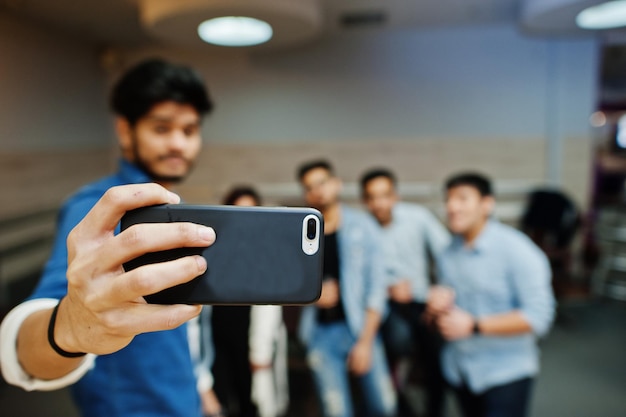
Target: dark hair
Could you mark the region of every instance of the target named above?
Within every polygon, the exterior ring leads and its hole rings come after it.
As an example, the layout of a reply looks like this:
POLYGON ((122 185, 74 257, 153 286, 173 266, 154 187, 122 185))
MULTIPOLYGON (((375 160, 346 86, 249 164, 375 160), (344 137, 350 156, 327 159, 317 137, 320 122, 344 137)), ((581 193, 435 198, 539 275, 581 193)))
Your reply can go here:
POLYGON ((446 181, 445 186, 446 191, 452 188, 465 185, 473 187, 478 190, 482 197, 493 196, 492 186, 490 180, 485 176, 479 173, 471 172, 465 172, 463 173, 457 174, 451 177, 446 181))
POLYGON ((154 105, 166 101, 172 101, 193 106, 201 117, 211 111, 213 106, 203 81, 191 68, 185 66, 177 65, 158 59, 151 59, 142 62, 128 70, 117 82, 113 88, 110 103, 113 111, 126 119, 132 126, 142 117, 146 115, 154 105))
POLYGON ((225 205, 234 205, 237 200, 242 197, 248 196, 255 200, 255 205, 260 205, 262 204, 260 196, 254 188, 250 186, 245 185, 243 186, 237 186, 231 189, 231 190, 225 197, 223 203, 225 205))
POLYGON ((298 168, 297 173, 297 177, 299 181, 302 181, 303 177, 310 171, 314 169, 320 168, 324 169, 329 172, 330 176, 334 176, 334 170, 332 166, 329 161, 322 159, 310 161, 303 164, 298 168))
POLYGON ((397 179, 394 173, 388 169, 384 168, 375 168, 368 171, 363 174, 360 180, 361 191, 364 193, 366 187, 369 182, 377 178, 385 178, 389 180, 392 184, 394 188, 397 186, 397 179))

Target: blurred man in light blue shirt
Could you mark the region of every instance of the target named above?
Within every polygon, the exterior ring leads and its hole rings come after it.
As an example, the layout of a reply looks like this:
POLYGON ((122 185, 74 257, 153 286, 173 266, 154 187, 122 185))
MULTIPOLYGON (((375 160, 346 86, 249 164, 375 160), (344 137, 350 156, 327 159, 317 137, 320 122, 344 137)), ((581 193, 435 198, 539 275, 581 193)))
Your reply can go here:
POLYGON ((453 177, 446 182, 448 227, 455 235, 454 240, 438 259, 440 286, 431 290, 428 302, 429 317, 437 326, 443 337, 448 341, 442 354, 442 364, 445 377, 454 388, 464 415, 468 417, 522 417, 526 415, 533 381, 539 370, 539 354, 535 339, 546 334, 553 320, 555 304, 550 283, 551 273, 546 256, 521 232, 490 219, 495 204, 489 180, 480 174, 464 173, 453 177))
POLYGON ((386 270, 389 281, 390 312, 382 328, 386 347, 395 377, 395 382, 400 395, 400 407, 404 415, 412 415, 416 413, 409 407, 405 397, 406 381, 405 369, 413 367, 419 370, 424 376, 426 396, 426 416, 435 417, 443 416, 444 394, 445 385, 439 365, 440 338, 428 328, 422 318, 430 285, 430 256, 437 256, 449 243, 450 235, 437 218, 426 208, 416 204, 401 202, 397 193, 397 179, 389 169, 381 168, 368 170, 361 178, 361 190, 363 202, 381 227, 382 243, 386 270))

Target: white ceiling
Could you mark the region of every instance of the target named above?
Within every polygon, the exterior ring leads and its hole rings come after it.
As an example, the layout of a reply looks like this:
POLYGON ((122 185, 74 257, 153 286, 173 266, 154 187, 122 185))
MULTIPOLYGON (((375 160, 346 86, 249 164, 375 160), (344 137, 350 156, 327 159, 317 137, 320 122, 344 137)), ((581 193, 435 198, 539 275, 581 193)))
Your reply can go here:
MULTIPOLYGON (((129 43, 133 44, 151 42, 139 23, 138 0, 0 0, 0 10, 7 10, 14 14, 38 21, 43 24, 103 43, 129 43)), ((381 26, 427 26, 469 24, 509 21, 516 20, 519 0, 321 0, 325 22, 326 31, 341 30, 342 16, 347 13, 382 12, 386 18, 381 26)))
MULTIPOLYGON (((541 2, 545 4, 551 2, 588 3, 599 0, 319 0, 324 18, 324 33, 331 33, 352 30, 354 26, 346 25, 345 20, 361 22, 362 26, 394 28, 399 27, 427 27, 500 23, 519 23, 525 3, 541 2), (374 19, 369 23, 363 23, 363 18, 374 19)), ((128 45, 141 45, 155 42, 141 26, 139 15, 139 0, 0 0, 0 10, 19 16, 91 41, 107 45, 123 44, 128 45)), ((555 11, 551 9, 551 19, 556 19, 555 11)), ((567 13, 572 13, 569 5, 567 13)))

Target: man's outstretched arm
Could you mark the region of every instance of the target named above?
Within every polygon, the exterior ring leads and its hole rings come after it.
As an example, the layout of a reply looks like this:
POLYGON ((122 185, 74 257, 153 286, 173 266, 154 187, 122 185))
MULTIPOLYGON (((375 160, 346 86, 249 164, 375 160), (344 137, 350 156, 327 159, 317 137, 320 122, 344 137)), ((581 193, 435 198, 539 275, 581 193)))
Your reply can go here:
MULTIPOLYGON (((68 238, 68 294, 60 301, 53 333, 53 341, 65 352, 104 354, 113 353, 128 345, 136 334, 175 328, 200 313, 201 307, 185 305, 155 305, 146 303, 142 297, 190 280, 206 271, 206 262, 201 256, 191 256, 164 263, 148 265, 127 272, 123 270, 122 264, 145 253, 181 247, 203 247, 211 245, 215 239, 214 231, 207 227, 189 223, 138 224, 115 236, 115 229, 125 212, 140 207, 158 204, 180 202, 178 197, 157 184, 135 184, 109 189, 82 221, 73 229, 68 238)), ((57 353, 47 340, 52 308, 47 308, 35 312, 25 318, 19 329, 16 342, 17 358, 22 369, 32 377, 45 380, 63 377, 81 365, 82 357, 68 358, 57 353)))

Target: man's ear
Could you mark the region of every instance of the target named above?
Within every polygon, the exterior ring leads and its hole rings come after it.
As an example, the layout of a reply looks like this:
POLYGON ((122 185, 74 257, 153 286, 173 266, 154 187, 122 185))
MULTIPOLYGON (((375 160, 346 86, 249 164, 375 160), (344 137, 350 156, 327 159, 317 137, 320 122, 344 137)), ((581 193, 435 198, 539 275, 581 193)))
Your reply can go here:
POLYGON ((129 121, 125 118, 118 115, 115 119, 115 128, 118 139, 119 145, 123 152, 129 151, 132 147, 132 130, 129 121))
POLYGON ((393 194, 392 197, 393 202, 396 203, 400 200, 400 197, 397 189, 394 186, 392 193, 393 194))
POLYGON ((343 183, 341 179, 339 177, 333 176, 332 179, 335 182, 336 186, 337 189, 340 194, 343 188, 343 183))
POLYGON ((488 216, 486 217, 490 217, 494 214, 495 206, 495 198, 492 196, 485 196, 482 198, 482 202, 484 213, 488 216))

